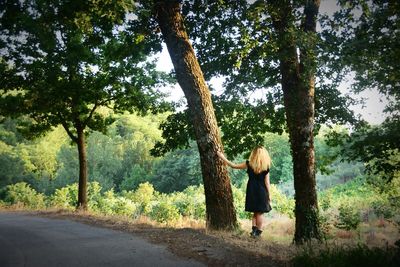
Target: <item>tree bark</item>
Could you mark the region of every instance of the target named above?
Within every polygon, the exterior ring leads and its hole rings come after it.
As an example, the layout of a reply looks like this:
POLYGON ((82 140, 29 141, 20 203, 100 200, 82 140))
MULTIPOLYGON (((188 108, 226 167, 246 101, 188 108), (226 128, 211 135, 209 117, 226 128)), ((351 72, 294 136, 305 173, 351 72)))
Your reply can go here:
POLYGON ((284 103, 291 146, 291 151, 293 160, 295 198, 295 216, 296 217, 294 242, 300 244, 314 238, 320 240, 322 237, 320 229, 318 206, 316 189, 315 168, 314 139, 314 100, 315 78, 315 51, 316 46, 315 42, 316 22, 320 1, 307 1, 304 11, 305 17, 302 30, 306 33, 310 34, 307 41, 310 42, 299 49, 301 55, 298 55, 296 43, 296 37, 290 28, 293 27, 293 10, 288 0, 283 3, 274 3, 273 9, 281 11, 273 19, 273 25, 278 34, 279 42, 278 40, 280 62, 281 82, 282 88, 284 95, 284 103))
POLYGON ((86 149, 85 138, 83 128, 78 125, 77 128, 77 143, 79 158, 79 179, 78 196, 78 200, 77 209, 87 210, 87 166, 86 149))
POLYGON ((155 8, 158 23, 175 69, 178 81, 184 93, 187 100, 189 109, 194 127, 196 139, 200 155, 201 167, 205 191, 207 220, 207 227, 214 229, 234 229, 237 225, 237 221, 236 214, 233 203, 232 191, 229 178, 226 167, 218 157, 216 153, 218 149, 222 149, 222 146, 214 111, 211 99, 211 95, 185 29, 178 1, 156 1, 155 8))

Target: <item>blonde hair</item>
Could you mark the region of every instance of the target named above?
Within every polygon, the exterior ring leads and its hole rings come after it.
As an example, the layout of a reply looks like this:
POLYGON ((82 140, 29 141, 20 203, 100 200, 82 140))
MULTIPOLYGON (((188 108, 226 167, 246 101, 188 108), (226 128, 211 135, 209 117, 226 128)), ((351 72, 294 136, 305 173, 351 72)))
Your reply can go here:
POLYGON ((256 146, 252 151, 249 158, 249 164, 250 166, 256 174, 258 174, 269 169, 271 164, 271 159, 267 150, 262 146, 256 146))

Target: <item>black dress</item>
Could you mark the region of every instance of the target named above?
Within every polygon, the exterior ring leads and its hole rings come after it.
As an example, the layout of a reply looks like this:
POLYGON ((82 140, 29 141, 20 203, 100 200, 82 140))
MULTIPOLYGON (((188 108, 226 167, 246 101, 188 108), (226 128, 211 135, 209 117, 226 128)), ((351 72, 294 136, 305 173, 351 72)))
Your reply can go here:
POLYGON ((270 212, 271 208, 269 201, 269 193, 266 187, 265 182, 265 176, 269 173, 269 169, 258 174, 255 174, 253 170, 250 166, 248 161, 246 161, 247 168, 247 172, 249 177, 246 190, 246 194, 245 211, 252 212, 270 212))

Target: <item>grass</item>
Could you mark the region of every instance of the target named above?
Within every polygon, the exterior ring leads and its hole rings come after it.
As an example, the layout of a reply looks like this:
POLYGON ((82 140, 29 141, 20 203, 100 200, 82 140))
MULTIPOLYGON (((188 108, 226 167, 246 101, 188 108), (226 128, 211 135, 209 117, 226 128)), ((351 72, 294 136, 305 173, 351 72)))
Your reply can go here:
POLYGON ((373 267, 380 266, 385 267, 400 266, 400 253, 399 248, 389 247, 384 248, 374 247, 371 248, 364 244, 360 244, 353 246, 333 245, 332 244, 323 246, 323 248, 308 247, 304 246, 292 260, 293 267, 318 267, 322 266, 327 267, 373 267))

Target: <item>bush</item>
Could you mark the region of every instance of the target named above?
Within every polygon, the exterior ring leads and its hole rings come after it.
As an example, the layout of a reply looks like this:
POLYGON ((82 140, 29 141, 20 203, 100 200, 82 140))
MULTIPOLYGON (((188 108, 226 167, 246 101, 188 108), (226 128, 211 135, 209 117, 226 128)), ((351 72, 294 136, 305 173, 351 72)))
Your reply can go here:
POLYGON ((54 207, 57 207, 72 210, 77 206, 78 200, 78 185, 79 184, 75 183, 62 188, 56 189, 56 190, 52 196, 50 196, 50 205, 54 207))
POLYGON ((204 188, 201 184, 200 186, 190 186, 185 189, 182 193, 182 198, 177 198, 174 202, 180 212, 183 216, 187 216, 194 219, 205 219, 206 215, 205 197, 204 192, 204 188))
POLYGON ((140 214, 148 215, 151 213, 152 207, 152 203, 155 198, 155 197, 158 193, 159 192, 155 191, 153 185, 148 182, 144 182, 146 183, 141 183, 138 187, 136 191, 132 192, 133 191, 123 191, 122 196, 138 204, 138 211, 136 211, 140 214))
POLYGON ((114 189, 109 189, 111 190, 106 191, 101 198, 99 198, 95 204, 96 205, 92 204, 90 205, 93 211, 103 214, 107 215, 111 215, 115 214, 114 207, 116 199, 115 201, 114 189))
POLYGON ((181 216, 180 216, 178 208, 173 205, 173 204, 169 202, 164 199, 154 205, 150 214, 150 217, 158 222, 163 223, 171 223, 175 222, 180 219, 181 216))
POLYGON ((335 226, 340 229, 350 230, 355 229, 357 228, 361 221, 361 219, 359 211, 348 203, 342 203, 342 204, 339 208, 338 222, 337 222, 335 226))
POLYGON ((100 184, 97 182, 89 182, 87 186, 87 190, 88 206, 89 210, 95 211, 99 211, 100 210, 100 206, 103 201, 103 197, 101 193, 102 188, 100 184))
POLYGON ((331 190, 327 190, 322 194, 321 195, 319 199, 319 204, 323 211, 327 211, 331 206, 332 200, 332 192, 331 190))
POLYGON ((338 247, 340 246, 327 247, 321 250, 317 250, 310 248, 306 248, 292 259, 292 263, 294 267, 318 267, 322 266, 349 267, 369 267, 382 266, 389 267, 400 266, 399 256, 395 255, 399 252, 394 249, 369 248, 368 246, 359 244, 357 247, 338 247))
POLYGON ((374 212, 377 216, 383 218, 388 219, 392 218, 395 214, 395 212, 393 208, 390 204, 389 200, 387 198, 383 199, 384 198, 380 198, 371 203, 373 204, 371 205, 374 212))
POLYGON ((237 216, 242 219, 249 219, 253 216, 252 215, 250 212, 246 212, 245 209, 245 198, 246 200, 245 192, 241 189, 234 186, 232 186, 232 190, 233 194, 234 204, 237 216))
POLYGON ((28 184, 24 182, 20 182, 12 185, 8 185, 5 198, 5 202, 11 204, 23 204, 27 208, 34 209, 38 209, 45 208, 45 196, 42 194, 37 192, 33 189, 28 184))
POLYGON ((137 207, 135 203, 128 199, 121 197, 116 197, 113 203, 112 210, 114 214, 128 216, 132 216, 136 213, 137 209, 137 207))
POLYGON ((279 191, 279 190, 276 186, 272 184, 270 188, 271 190, 271 202, 272 209, 278 212, 278 213, 285 214, 292 218, 294 217, 294 212, 295 202, 293 198, 289 198, 279 191))

